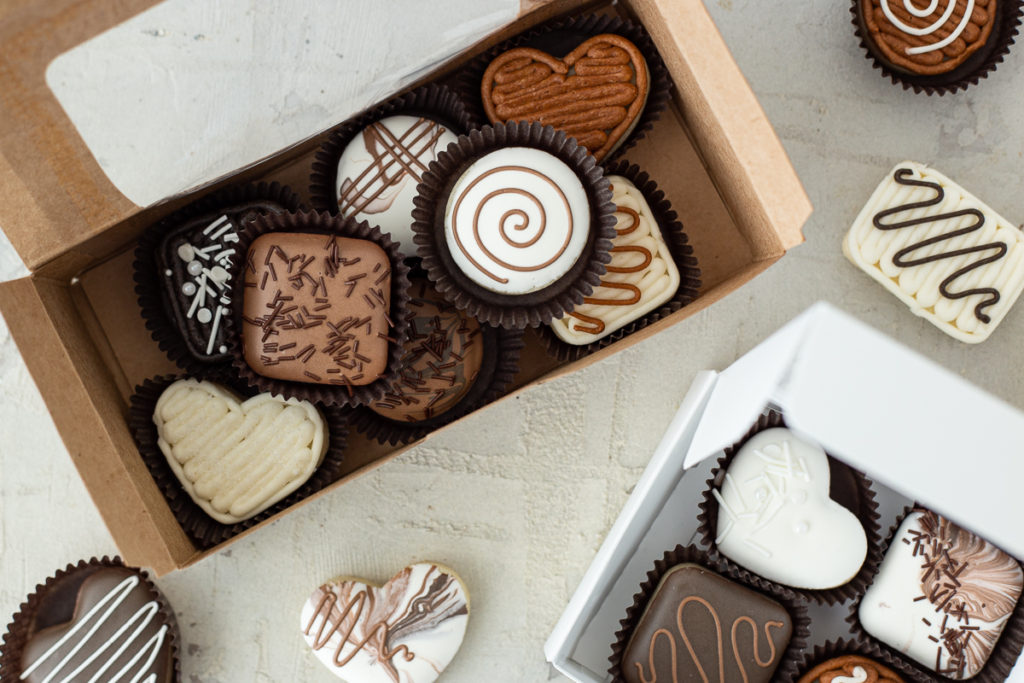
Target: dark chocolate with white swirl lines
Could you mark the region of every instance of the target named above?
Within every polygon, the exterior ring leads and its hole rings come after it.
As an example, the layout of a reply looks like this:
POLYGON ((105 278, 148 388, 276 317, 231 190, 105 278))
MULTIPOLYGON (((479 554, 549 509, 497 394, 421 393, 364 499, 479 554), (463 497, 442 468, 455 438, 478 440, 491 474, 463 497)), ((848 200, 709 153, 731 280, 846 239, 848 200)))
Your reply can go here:
POLYGON ((448 665, 461 645, 469 615, 469 598, 460 579, 450 570, 433 563, 418 563, 406 567, 381 588, 357 579, 337 579, 320 586, 310 597, 302 609, 301 622, 304 637, 316 656, 333 673, 343 679, 363 683, 432 683, 448 665))
POLYGON ((792 618, 782 605, 752 590, 728 580, 698 565, 682 563, 668 572, 662 579, 651 598, 623 653, 621 669, 625 683, 686 683, 691 682, 766 683, 770 681, 786 650, 793 632, 792 618))
POLYGON ((915 314, 926 318, 953 337, 972 343, 983 341, 999 323, 1024 288, 1024 236, 1019 229, 937 171, 915 162, 903 162, 881 183, 852 226, 842 246, 851 261, 907 304, 915 314))
POLYGON ((150 586, 137 571, 119 566, 86 566, 62 578, 45 592, 32 622, 33 632, 25 644, 21 658, 20 680, 30 683, 70 683, 74 681, 137 681, 141 683, 164 683, 174 680, 173 636, 168 618, 150 586))
POLYGON ((445 237, 456 266, 477 285, 499 294, 522 295, 544 288, 566 275, 580 257, 587 243, 590 226, 589 200, 582 183, 571 168, 555 156, 538 149, 509 147, 490 152, 473 163, 454 184, 446 206, 445 237))

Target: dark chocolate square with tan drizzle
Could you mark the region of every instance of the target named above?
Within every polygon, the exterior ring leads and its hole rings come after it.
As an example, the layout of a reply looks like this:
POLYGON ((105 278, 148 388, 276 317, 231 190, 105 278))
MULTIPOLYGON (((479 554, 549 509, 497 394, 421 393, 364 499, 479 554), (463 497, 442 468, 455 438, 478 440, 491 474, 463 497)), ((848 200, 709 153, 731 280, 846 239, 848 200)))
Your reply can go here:
POLYGON ((792 634, 793 622, 785 608, 776 601, 695 564, 681 564, 668 572, 659 583, 624 652, 621 666, 623 679, 628 683, 659 681, 697 682, 706 681, 747 681, 751 683, 768 683, 785 653, 792 634))
POLYGON ((242 341, 246 363, 256 372, 267 377, 289 381, 359 387, 374 382, 386 371, 391 324, 390 314, 391 268, 386 252, 372 241, 320 234, 275 232, 261 235, 248 248, 244 279, 242 341))

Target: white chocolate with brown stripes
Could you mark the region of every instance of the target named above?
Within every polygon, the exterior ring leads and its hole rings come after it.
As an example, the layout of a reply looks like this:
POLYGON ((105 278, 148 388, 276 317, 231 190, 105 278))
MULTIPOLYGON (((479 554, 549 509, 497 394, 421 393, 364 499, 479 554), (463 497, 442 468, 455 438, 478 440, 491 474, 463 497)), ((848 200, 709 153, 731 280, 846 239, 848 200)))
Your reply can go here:
POLYGON ((646 200, 633 183, 623 176, 608 176, 613 192, 612 200, 616 207, 616 237, 612 240, 611 260, 600 284, 582 304, 561 318, 552 321, 551 326, 557 337, 570 344, 585 345, 600 340, 654 310, 671 299, 679 287, 680 275, 666 242, 646 200))

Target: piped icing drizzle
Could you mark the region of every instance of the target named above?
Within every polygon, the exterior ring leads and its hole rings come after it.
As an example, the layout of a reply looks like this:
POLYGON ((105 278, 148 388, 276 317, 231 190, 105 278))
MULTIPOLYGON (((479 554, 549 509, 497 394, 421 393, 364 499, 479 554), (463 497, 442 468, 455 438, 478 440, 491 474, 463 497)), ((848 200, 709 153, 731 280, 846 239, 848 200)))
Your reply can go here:
POLYGON ((863 598, 859 612, 860 620, 866 631, 947 678, 959 680, 973 677, 985 666, 1020 597, 1024 576, 1019 562, 992 544, 930 511, 915 511, 908 515, 899 529, 872 585, 863 598))
POLYGON ((210 381, 177 380, 163 391, 155 407, 153 419, 158 431, 158 444, 172 470, 194 502, 219 523, 233 524, 252 517, 287 496, 308 480, 322 461, 328 447, 327 428, 321 415, 311 403, 294 399, 282 400, 265 392, 242 402, 228 391, 210 381))
POLYGON ((530 47, 515 48, 500 55, 491 62, 483 76, 481 93, 486 114, 491 121, 538 121, 564 131, 600 160, 617 147, 632 129, 642 112, 649 91, 649 74, 642 53, 629 40, 614 34, 603 34, 587 39, 562 59, 530 47))
POLYGON ((137 575, 129 575, 107 592, 81 616, 77 615, 69 629, 43 653, 25 665, 19 679, 45 683, 69 683, 80 681, 114 683, 120 681, 135 683, 155 683, 159 680, 155 665, 168 637, 168 626, 160 616, 161 606, 154 600, 148 600, 129 615, 125 604, 135 591, 148 591, 137 575), (99 635, 112 631, 105 639, 99 635))
POLYGON ((606 267, 607 272, 591 295, 584 298, 583 303, 566 316, 551 322, 553 331, 566 342, 579 345, 593 343, 648 313, 672 298, 679 286, 679 271, 647 203, 640 191, 626 177, 609 176, 613 194, 612 200, 616 207, 616 234, 611 251, 612 260, 606 267))
POLYGON ((621 673, 626 683, 680 683, 684 681, 703 681, 707 683, 768 683, 781 659, 792 635, 792 618, 780 604, 694 564, 682 564, 674 567, 665 574, 649 601, 622 654, 621 673))
POLYGON ((316 655, 332 672, 342 678, 363 683, 429 683, 435 680, 453 658, 461 643, 468 615, 468 599, 457 577, 431 563, 419 563, 406 568, 380 589, 358 580, 340 580, 327 583, 316 590, 305 604, 301 617, 304 637, 316 655))
POLYGON ((904 162, 879 186, 849 231, 842 248, 850 260, 909 305, 912 310, 953 336, 967 342, 982 342, 1000 321, 1024 288, 1024 234, 980 201, 934 170, 913 162, 904 162))
POLYGON ((523 294, 541 289, 566 274, 578 259, 587 242, 590 225, 588 198, 578 177, 565 163, 547 152, 526 148, 505 148, 486 155, 473 164, 455 184, 448 201, 445 223, 446 240, 455 262, 468 277, 482 287, 503 294, 523 294))
POLYGON ((444 126, 426 117, 399 115, 385 118, 370 124, 348 144, 339 159, 337 173, 337 204, 341 215, 366 218, 391 234, 393 239, 402 243, 407 251, 412 249, 411 214, 417 185, 430 164, 447 145, 456 140, 455 135, 444 126))
POLYGON ((996 0, 862 0, 866 26, 877 46, 895 66, 920 75, 935 75, 949 72, 961 65, 987 42, 993 28, 996 9, 996 0))
POLYGON ((800 677, 798 683, 904 683, 902 678, 890 669, 866 657, 858 655, 842 655, 832 659, 822 662, 800 677))

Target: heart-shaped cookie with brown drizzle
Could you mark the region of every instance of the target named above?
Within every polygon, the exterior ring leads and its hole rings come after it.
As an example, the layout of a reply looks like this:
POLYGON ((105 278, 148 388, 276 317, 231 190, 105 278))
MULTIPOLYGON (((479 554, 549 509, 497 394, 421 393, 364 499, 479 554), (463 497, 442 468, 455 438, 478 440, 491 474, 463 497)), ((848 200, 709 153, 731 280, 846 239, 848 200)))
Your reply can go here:
POLYGON ((421 562, 406 567, 381 587, 360 579, 337 578, 317 588, 304 605, 301 616, 301 627, 306 641, 320 661, 333 673, 344 680, 363 683, 432 683, 452 660, 462 643, 469 615, 469 598, 461 579, 451 570, 435 563, 421 562))
POLYGON ((560 60, 541 50, 530 47, 515 48, 501 54, 490 63, 483 76, 481 94, 485 112, 492 123, 514 121, 537 121, 563 131, 584 147, 600 162, 624 141, 635 127, 643 111, 650 88, 649 72, 642 53, 632 42, 616 34, 602 34, 587 39, 560 60))

